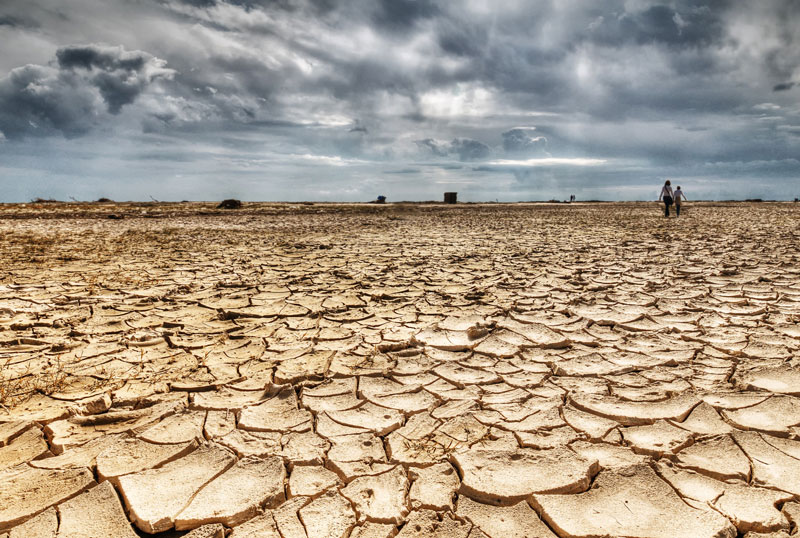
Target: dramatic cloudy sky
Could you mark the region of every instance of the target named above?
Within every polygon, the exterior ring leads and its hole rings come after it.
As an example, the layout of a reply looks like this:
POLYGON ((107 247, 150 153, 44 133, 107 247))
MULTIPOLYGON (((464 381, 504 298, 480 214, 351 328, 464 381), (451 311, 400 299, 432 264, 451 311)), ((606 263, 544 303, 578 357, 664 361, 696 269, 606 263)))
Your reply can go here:
POLYGON ((440 199, 442 191, 458 191, 460 200, 521 200, 565 198, 574 193, 581 199, 654 199, 665 177, 683 185, 689 198, 795 198, 800 192, 800 0, 452 0, 0 0, 0 201, 25 201, 34 197, 195 200, 235 197, 248 200, 368 200, 382 193, 392 200, 440 199))

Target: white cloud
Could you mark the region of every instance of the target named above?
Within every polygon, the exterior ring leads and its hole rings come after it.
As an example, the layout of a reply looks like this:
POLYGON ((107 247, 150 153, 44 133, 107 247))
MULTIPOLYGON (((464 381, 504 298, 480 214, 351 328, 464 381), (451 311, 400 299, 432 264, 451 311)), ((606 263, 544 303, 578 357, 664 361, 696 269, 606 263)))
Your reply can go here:
POLYGON ((298 160, 306 162, 310 164, 315 164, 340 167, 359 164, 369 164, 369 161, 358 159, 349 159, 338 156, 303 154, 302 155, 294 154, 288 156, 290 160, 298 160))
POLYGON ((607 164, 608 160, 604 159, 582 158, 564 158, 548 157, 546 158, 538 158, 519 160, 503 159, 488 161, 486 165, 502 166, 525 167, 536 167, 569 166, 586 167, 601 166, 607 164))
POLYGON ((773 111, 781 109, 779 105, 772 103, 767 102, 765 103, 761 103, 753 106, 752 109, 760 111, 773 111))

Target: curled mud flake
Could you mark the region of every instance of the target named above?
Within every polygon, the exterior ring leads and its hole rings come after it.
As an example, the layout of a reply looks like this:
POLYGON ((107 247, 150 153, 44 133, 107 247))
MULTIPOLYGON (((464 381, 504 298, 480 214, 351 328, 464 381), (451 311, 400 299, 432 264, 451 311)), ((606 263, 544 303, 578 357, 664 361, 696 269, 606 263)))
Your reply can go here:
POLYGON ((789 529, 789 521, 775 506, 793 498, 792 494, 773 490, 748 486, 746 482, 722 482, 689 471, 679 470, 660 463, 656 468, 661 477, 672 485, 682 497, 708 504, 731 520, 740 532, 770 532, 789 529))
POLYGON ((294 389, 286 388, 274 396, 263 402, 243 409, 238 424, 240 428, 247 430, 261 432, 307 431, 311 429, 313 416, 309 411, 298 408, 298 402, 294 389))
POLYGON ((19 467, 12 472, 0 473, 0 531, 5 531, 44 511, 48 508, 71 498, 96 484, 90 471, 84 468, 61 470, 52 470, 19 467))
POLYGON ((328 412, 327 415, 333 420, 343 425, 355 428, 359 428, 371 431, 377 435, 382 436, 387 434, 401 426, 405 418, 403 414, 396 410, 378 406, 371 403, 367 403, 357 408, 346 410, 328 412))
POLYGON ((10 467, 33 460, 51 455, 49 446, 42 432, 39 428, 30 428, 11 440, 8 445, 0 447, 0 471, 10 467))
POLYGON ((497 536, 513 538, 522 538, 530 536, 545 538, 555 538, 556 536, 541 520, 527 502, 522 501, 510 506, 495 506, 479 503, 463 495, 459 497, 456 512, 458 516, 470 522, 488 536, 492 537, 497 536))
POLYGON ((631 402, 607 396, 600 396, 576 394, 570 397, 571 403, 580 410, 614 420, 627 426, 651 424, 660 419, 672 419, 681 421, 687 417, 692 410, 701 400, 692 394, 682 394, 667 400, 655 402, 631 402))
POLYGON ((668 538, 678 535, 689 535, 703 538, 736 537, 736 529, 726 518, 714 511, 693 508, 684 502, 670 485, 665 482, 647 465, 637 465, 616 470, 603 471, 597 476, 590 491, 576 495, 533 494, 531 504, 553 530, 561 536, 630 536, 654 538, 668 538), (662 524, 666 520, 670 521, 669 527, 662 524))
POLYGON ((34 427, 34 423, 31 421, 10 421, 12 422, 0 423, 0 447, 6 446, 13 440, 26 431, 34 427))
POLYGON ((727 435, 722 435, 700 441, 682 450, 675 459, 678 466, 692 470, 719 480, 737 479, 747 481, 750 475, 750 464, 748 459, 731 437, 727 435))
POLYGON ((457 386, 462 387, 469 385, 475 385, 495 383, 501 381, 500 377, 494 373, 478 369, 462 366, 456 363, 447 363, 437 367, 432 371, 443 379, 457 386))
POLYGON ((26 538, 34 536, 39 537, 56 537, 59 525, 56 508, 52 507, 19 525, 11 528, 9 534, 4 534, 0 535, 4 538, 26 538))
POLYGON ((762 402, 752 406, 739 409, 722 411, 722 416, 739 429, 760 431, 776 435, 788 436, 791 427, 800 424, 800 399, 789 396, 774 396, 762 402))
POLYGON ((734 432, 732 437, 736 443, 749 458, 752 469, 752 484, 775 488, 795 494, 800 496, 800 460, 789 455, 765 440, 768 437, 754 432, 734 432))
POLYGON ((624 440, 635 452, 652 456, 657 458, 678 453, 683 449, 692 444, 693 440, 691 433, 675 426, 666 421, 658 420, 653 425, 634 426, 623 428, 621 432, 624 440))
POLYGON ((718 412, 712 407, 703 401, 696 407, 692 411, 684 421, 669 421, 673 424, 696 435, 720 435, 732 432, 735 429, 722 419, 718 412))
POLYGON ((228 527, 233 527, 255 516, 262 507, 275 507, 285 500, 284 487, 286 471, 282 460, 278 456, 264 459, 244 458, 207 484, 196 494, 187 507, 180 512, 175 519, 175 528, 179 530, 191 529, 203 525, 214 523, 221 523, 228 527))
POLYGON ((737 383, 747 390, 756 390, 800 396, 800 372, 797 368, 793 368, 789 366, 782 366, 775 368, 769 368, 753 370, 744 374, 737 379, 737 383))
POLYGON ((163 532, 174 527, 175 519, 201 488, 236 462, 234 456, 226 450, 213 446, 207 446, 197 450, 160 468, 123 476, 118 479, 120 491, 131 519, 138 528, 149 533, 163 532))
POLYGON ((563 411, 563 415, 566 422, 574 429, 585 434, 591 439, 601 439, 613 429, 619 426, 617 422, 594 414, 581 411, 571 406, 564 406, 563 411))
POLYGON ((65 536, 111 536, 123 538, 133 538, 137 536, 133 530, 126 516, 117 494, 110 482, 105 482, 86 492, 58 505, 59 524, 58 533, 65 536), (87 518, 87 513, 92 515, 87 518))
POLYGON ((473 450, 455 453, 451 457, 463 478, 459 493, 485 503, 497 505, 511 505, 537 492, 574 493, 584 491, 588 488, 591 479, 598 471, 598 461, 586 459, 569 450, 560 448, 551 450, 541 450, 519 449, 515 451, 499 451, 473 450))
POLYGON ((98 477, 101 481, 108 480, 118 486, 118 477, 157 467, 181 457, 196 449, 198 444, 195 440, 179 444, 158 445, 134 438, 123 438, 122 440, 106 448, 96 456, 96 465, 98 477))

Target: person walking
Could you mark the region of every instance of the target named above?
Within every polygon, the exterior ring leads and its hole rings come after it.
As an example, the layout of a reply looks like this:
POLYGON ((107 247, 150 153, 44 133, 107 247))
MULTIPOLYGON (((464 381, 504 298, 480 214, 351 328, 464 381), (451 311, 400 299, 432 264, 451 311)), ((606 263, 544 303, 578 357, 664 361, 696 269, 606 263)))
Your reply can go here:
POLYGON ((664 185, 659 196, 659 201, 663 201, 665 205, 665 217, 669 217, 669 208, 673 203, 673 192, 670 180, 666 180, 664 185))
POLYGON ((680 217, 681 205, 681 199, 688 201, 685 195, 681 189, 681 186, 677 186, 676 190, 674 192, 674 200, 676 213, 676 217, 680 217))

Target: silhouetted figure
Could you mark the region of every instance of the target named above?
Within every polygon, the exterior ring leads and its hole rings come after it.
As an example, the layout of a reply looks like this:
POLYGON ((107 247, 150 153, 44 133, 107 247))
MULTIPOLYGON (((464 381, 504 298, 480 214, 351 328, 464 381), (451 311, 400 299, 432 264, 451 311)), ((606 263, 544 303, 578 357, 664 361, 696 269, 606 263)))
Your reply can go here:
POLYGON ((673 192, 670 180, 666 180, 664 185, 659 196, 659 201, 663 201, 665 205, 665 217, 669 217, 669 208, 673 203, 673 192))
POLYGON ((676 217, 680 217, 681 205, 681 199, 688 201, 685 195, 681 189, 681 186, 677 186, 677 187, 674 193, 674 200, 676 213, 676 217))

